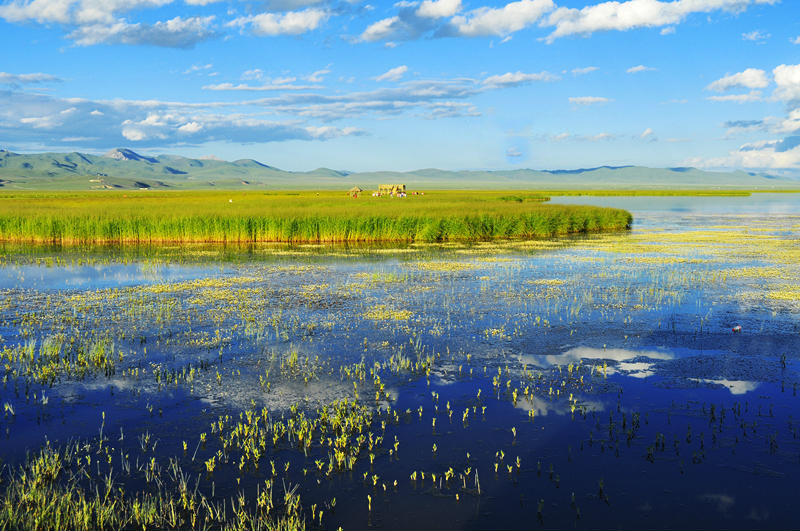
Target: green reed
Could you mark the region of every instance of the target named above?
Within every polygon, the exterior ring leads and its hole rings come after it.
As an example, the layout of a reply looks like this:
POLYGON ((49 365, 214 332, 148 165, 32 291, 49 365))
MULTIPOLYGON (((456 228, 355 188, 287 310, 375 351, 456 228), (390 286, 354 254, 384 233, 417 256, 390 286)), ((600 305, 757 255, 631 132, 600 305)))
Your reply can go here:
POLYGON ((362 196, 355 199, 340 193, 296 193, 208 192, 136 193, 28 193, 0 194, 0 240, 26 242, 81 243, 249 242, 368 242, 389 241, 426 242, 542 238, 577 233, 629 228, 632 216, 623 210, 583 206, 543 204, 544 196, 529 196, 538 200, 508 201, 507 194, 496 192, 431 192, 423 196, 397 198, 362 196))

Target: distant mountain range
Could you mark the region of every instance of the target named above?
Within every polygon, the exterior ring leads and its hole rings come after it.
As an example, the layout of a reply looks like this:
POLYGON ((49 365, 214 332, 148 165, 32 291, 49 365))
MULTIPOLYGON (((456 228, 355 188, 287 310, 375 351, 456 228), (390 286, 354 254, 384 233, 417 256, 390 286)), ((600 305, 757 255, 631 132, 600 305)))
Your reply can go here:
POLYGON ((19 154, 0 149, 0 190, 32 190, 153 189, 167 190, 214 189, 346 189, 356 185, 368 191, 383 183, 403 183, 413 189, 648 189, 726 188, 765 189, 800 188, 800 180, 739 171, 733 172, 712 172, 691 168, 651 168, 634 166, 602 167, 572 170, 547 170, 449 171, 434 169, 423 169, 407 172, 386 171, 353 173, 322 168, 306 172, 285 171, 251 159, 243 159, 230 162, 214 159, 195 159, 172 155, 145 156, 124 148, 117 148, 101 156, 75 152, 61 153, 19 154))

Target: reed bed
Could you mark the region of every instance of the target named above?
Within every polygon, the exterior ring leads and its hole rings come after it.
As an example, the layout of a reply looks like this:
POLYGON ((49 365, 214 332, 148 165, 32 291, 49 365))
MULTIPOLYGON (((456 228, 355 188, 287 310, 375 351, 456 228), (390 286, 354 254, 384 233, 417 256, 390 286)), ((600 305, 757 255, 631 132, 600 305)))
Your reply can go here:
POLYGON ((531 195, 524 201, 509 201, 503 192, 434 192, 402 199, 365 196, 355 199, 340 193, 175 192, 157 194, 144 192, 127 194, 117 193, 20 193, 0 195, 0 240, 15 242, 48 242, 66 244, 106 243, 168 243, 213 242, 236 243, 269 242, 373 242, 387 241, 410 242, 472 241, 499 239, 525 239, 629 228, 633 217, 625 210, 584 206, 542 204, 547 197, 531 195))

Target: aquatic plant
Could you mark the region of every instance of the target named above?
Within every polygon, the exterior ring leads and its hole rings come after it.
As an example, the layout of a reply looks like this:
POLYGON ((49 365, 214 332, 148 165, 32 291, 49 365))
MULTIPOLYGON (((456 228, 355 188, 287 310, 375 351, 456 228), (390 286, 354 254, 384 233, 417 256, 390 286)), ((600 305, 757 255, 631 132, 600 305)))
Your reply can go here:
POLYGON ((624 229, 630 226, 633 217, 627 212, 616 209, 534 203, 510 204, 497 200, 498 194, 485 192, 445 192, 429 194, 423 199, 387 203, 383 201, 349 201, 332 194, 279 194, 199 192, 175 192, 137 195, 119 194, 0 194, 3 207, 0 216, 0 240, 72 244, 96 242, 134 243, 207 242, 329 242, 406 241, 410 242, 471 241, 505 238, 518 239, 549 237, 574 233, 624 229), (232 194, 236 199, 232 204, 227 201, 232 194))

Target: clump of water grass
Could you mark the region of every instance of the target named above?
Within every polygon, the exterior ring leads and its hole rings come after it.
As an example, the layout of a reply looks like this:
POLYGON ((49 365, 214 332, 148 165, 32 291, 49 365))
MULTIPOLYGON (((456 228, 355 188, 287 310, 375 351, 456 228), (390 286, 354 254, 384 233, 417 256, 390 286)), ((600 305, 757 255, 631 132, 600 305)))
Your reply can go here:
POLYGON ((484 192, 431 194, 422 198, 388 201, 364 199, 349 200, 333 194, 281 194, 176 192, 129 197, 121 194, 25 194, 1 195, 0 241, 47 242, 66 244, 109 243, 225 242, 230 243, 277 242, 429 242, 543 238, 578 233, 625 229, 631 226, 632 216, 624 210, 574 205, 544 205, 539 201, 505 202, 499 194, 484 192))

